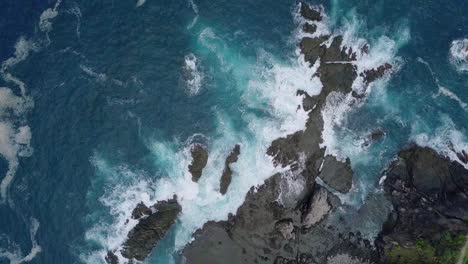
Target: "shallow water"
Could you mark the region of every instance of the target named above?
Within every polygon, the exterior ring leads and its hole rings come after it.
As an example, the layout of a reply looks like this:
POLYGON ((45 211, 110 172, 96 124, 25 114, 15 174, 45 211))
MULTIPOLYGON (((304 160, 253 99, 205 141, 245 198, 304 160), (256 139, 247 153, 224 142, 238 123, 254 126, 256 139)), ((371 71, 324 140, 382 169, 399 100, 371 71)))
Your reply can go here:
MULTIPOLYGON (((1 87, 7 87, 0 103, 0 146, 0 172, 4 180, 11 165, 17 163, 10 184, 5 184, 5 201, 0 206, 0 263, 103 263, 104 252, 119 245, 132 225, 123 224, 139 201, 149 203, 178 194, 184 210, 177 224, 155 250, 147 263, 171 263, 175 252, 184 246, 193 231, 207 221, 224 219, 239 206, 248 190, 281 169, 274 167, 265 152, 271 140, 304 128, 306 113, 296 109, 302 98, 294 96, 298 88, 313 94, 320 92, 320 83, 309 78, 313 72, 297 54, 298 31, 295 1, 157 1, 65 1, 57 3, 37 0, 30 3, 10 1, 0 4, 0 62, 14 62, 2 70, 1 87), (207 167, 198 185, 192 182, 186 169, 190 161, 189 147, 194 141, 208 145, 210 156, 207 167), (217 193, 225 158, 236 143, 241 143, 241 155, 233 167, 233 182, 225 198, 217 193), (11 106, 12 98, 22 103, 11 106)), ((379 174, 402 147, 412 141, 431 146, 455 159, 448 146, 451 141, 455 149, 468 148, 467 130, 468 118, 468 74, 463 69, 463 61, 454 63, 450 50, 453 41, 468 38, 468 5, 462 1, 376 1, 313 1, 324 6, 328 14, 327 29, 345 35, 346 43, 358 43, 360 39, 367 39, 371 45, 370 56, 360 62, 365 66, 391 60, 399 67, 388 79, 374 83, 366 102, 361 105, 328 114, 330 122, 324 138, 329 151, 339 156, 350 157, 355 174, 353 192, 341 199, 357 208, 378 189, 379 174), (364 148, 363 139, 376 127, 385 131, 384 139, 364 148)))

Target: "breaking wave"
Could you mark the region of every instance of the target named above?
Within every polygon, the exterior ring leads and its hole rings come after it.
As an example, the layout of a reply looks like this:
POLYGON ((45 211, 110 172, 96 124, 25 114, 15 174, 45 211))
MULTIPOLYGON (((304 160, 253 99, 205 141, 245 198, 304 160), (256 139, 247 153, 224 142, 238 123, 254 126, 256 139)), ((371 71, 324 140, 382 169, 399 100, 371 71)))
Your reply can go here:
MULTIPOLYGON (((216 119, 216 131, 211 135, 195 134, 185 141, 173 140, 149 140, 148 147, 152 154, 156 165, 162 171, 157 175, 150 175, 146 172, 131 170, 116 172, 102 165, 106 161, 94 162, 99 174, 106 175, 124 174, 135 179, 131 185, 122 183, 113 186, 110 192, 101 197, 101 203, 106 206, 111 220, 105 224, 98 224, 87 232, 89 241, 97 241, 102 245, 102 249, 82 256, 86 261, 103 261, 107 250, 117 248, 124 240, 133 223, 124 223, 130 216, 132 209, 142 200, 147 204, 152 204, 159 200, 170 199, 175 193, 183 209, 175 230, 175 250, 180 250, 190 239, 193 232, 209 220, 225 220, 229 213, 234 213, 244 200, 246 194, 252 186, 258 186, 275 173, 286 171, 290 168, 275 168, 270 157, 265 153, 273 140, 304 129, 308 114, 301 107, 302 97, 295 94, 300 88, 311 95, 319 94, 322 86, 316 77, 311 79, 317 68, 311 68, 299 54, 287 61, 280 61, 271 54, 260 49, 255 60, 243 57, 211 28, 205 28, 198 36, 197 54, 214 58, 220 66, 218 74, 229 75, 235 86, 238 112, 228 113, 220 107, 214 108, 216 119), (192 144, 201 142, 208 147, 209 153, 208 162, 198 183, 193 182, 187 166, 191 163, 190 149, 192 144), (224 161, 236 143, 240 145, 241 153, 238 161, 231 166, 233 173, 232 182, 226 195, 221 195, 219 191, 219 182, 224 166, 224 161), (239 126, 237 116, 243 125, 239 126)), ((196 56, 186 57, 186 67, 192 71, 196 68, 196 56)), ((225 85, 220 84, 215 87, 219 93, 227 93, 225 85)), ((171 263, 173 259, 169 256, 165 263, 171 263)))
POLYGON ((450 50, 449 59, 453 66, 460 72, 468 72, 468 39, 457 39, 459 40, 455 40, 451 43, 450 50))

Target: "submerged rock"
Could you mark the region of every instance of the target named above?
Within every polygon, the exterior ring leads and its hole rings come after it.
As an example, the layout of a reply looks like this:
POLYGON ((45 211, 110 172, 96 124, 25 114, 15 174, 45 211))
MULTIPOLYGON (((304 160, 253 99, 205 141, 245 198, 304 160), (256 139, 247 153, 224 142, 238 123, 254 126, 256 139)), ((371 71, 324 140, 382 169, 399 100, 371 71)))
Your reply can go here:
POLYGON ((206 149, 201 145, 200 144, 196 144, 192 146, 191 150, 192 162, 188 167, 189 171, 192 175, 192 181, 197 182, 200 178, 202 176, 202 172, 206 165, 208 160, 208 153, 206 149))
POLYGON ((319 176, 326 184, 335 190, 342 193, 346 193, 350 190, 352 186, 352 182, 353 172, 350 164, 350 160, 348 159, 344 162, 337 160, 335 156, 327 155, 324 160, 322 169, 319 176))
MULTIPOLYGON (((463 244, 457 246, 454 241, 461 240, 468 232, 468 171, 460 164, 440 155, 432 149, 414 145, 400 152, 397 160, 393 162, 385 174, 384 189, 392 203, 395 210, 390 215, 382 230, 376 243, 381 255, 381 260, 392 263, 398 260, 403 262, 411 260, 417 263, 438 263, 444 258, 458 252, 463 244), (429 256, 417 252, 423 244, 425 249, 431 251, 435 255, 429 256), (448 238, 451 242, 451 247, 446 243, 448 238)), ((455 263, 455 259, 445 259, 446 263, 455 263)))
MULTIPOLYGON (((120 252, 122 256, 132 262, 133 260, 142 261, 149 255, 154 247, 166 234, 169 229, 175 222, 178 216, 181 211, 181 207, 178 203, 175 197, 167 201, 161 201, 152 206, 151 209, 142 203, 138 204, 132 213, 132 218, 140 220, 135 227, 129 232, 120 252)), ((119 262, 117 257, 114 251, 109 251, 105 259, 108 264, 118 264, 119 262)))
POLYGON ((220 182, 220 193, 224 195, 227 191, 232 179, 232 169, 230 168, 230 164, 237 162, 238 158, 240 154, 240 145, 235 145, 234 149, 231 152, 227 158, 226 157, 225 165, 220 182))

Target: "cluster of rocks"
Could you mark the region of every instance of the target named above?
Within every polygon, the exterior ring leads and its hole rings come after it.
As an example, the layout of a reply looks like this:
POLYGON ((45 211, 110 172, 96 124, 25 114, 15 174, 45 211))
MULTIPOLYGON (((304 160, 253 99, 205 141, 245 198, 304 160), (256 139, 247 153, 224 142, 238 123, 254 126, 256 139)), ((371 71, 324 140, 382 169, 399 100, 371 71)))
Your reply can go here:
MULTIPOLYGON (((373 262, 379 259, 378 253, 370 242, 357 233, 341 234, 334 226, 328 225, 326 220, 329 215, 340 207, 340 200, 331 191, 315 183, 318 176, 329 188, 342 193, 347 193, 352 187, 352 171, 349 160, 341 161, 330 155, 325 155, 325 150, 319 146, 322 140, 323 122, 322 111, 327 103, 327 98, 331 93, 353 94, 352 85, 358 76, 358 70, 355 63, 357 56, 356 51, 343 46, 343 36, 321 36, 317 37, 303 37, 300 47, 305 59, 311 65, 320 60, 317 72, 317 76, 324 85, 320 95, 312 96, 301 90, 296 93, 304 97, 302 108, 310 113, 305 130, 274 140, 266 153, 273 157, 274 166, 290 166, 296 180, 300 179, 304 184, 303 189, 295 193, 288 192, 287 200, 277 198, 285 196, 283 188, 290 179, 281 174, 274 174, 255 190, 253 186, 246 196, 245 201, 239 208, 235 215, 230 215, 227 221, 209 222, 194 234, 194 241, 183 250, 180 261, 187 264, 210 263, 216 264, 247 263, 360 263, 368 261, 373 262), (328 47, 326 41, 331 43, 328 47)), ((315 24, 323 19, 321 12, 302 3, 300 13, 308 22, 303 26, 303 30, 312 34, 318 28, 315 24)), ((362 72, 363 78, 367 84, 381 77, 392 67, 388 64, 384 64, 376 69, 362 72)), ((376 133, 374 137, 378 139, 384 133, 376 133)), ((364 52, 368 47, 357 52, 364 52)), ((361 95, 356 94, 357 101, 361 95)))
MULTIPOLYGON (((177 200, 176 196, 172 197, 174 198, 167 201, 160 201, 149 207, 142 202, 137 205, 132 212, 131 218, 138 221, 134 228, 128 233, 126 241, 117 249, 109 250, 105 258, 106 262, 110 264, 119 264, 118 253, 130 263, 145 260, 155 246, 166 234, 171 227, 176 221, 182 209, 177 200)), ((205 146, 198 144, 193 144, 191 148, 192 163, 187 167, 192 176, 192 181, 197 182, 199 181, 208 162, 208 152, 205 146)), ((237 161, 240 154, 240 145, 236 145, 225 160, 225 166, 220 181, 220 193, 224 195, 227 191, 231 182, 233 172, 230 166, 237 161)))
MULTIPOLYGON (((371 242, 359 233, 345 232, 327 220, 343 206, 336 194, 349 192, 353 183, 353 173, 349 159, 342 161, 325 153, 325 149, 320 147, 324 123, 322 111, 327 104, 330 96, 338 94, 350 96, 359 101, 365 96, 353 90, 352 85, 357 78, 362 78, 364 85, 368 85, 380 78, 393 68, 388 62, 376 68, 359 72, 355 62, 359 56, 370 52, 368 43, 356 51, 343 45, 343 36, 305 36, 300 43, 300 48, 305 60, 312 65, 319 61, 316 75, 323 85, 321 93, 313 97, 302 90, 296 92, 303 98, 302 108, 309 113, 305 129, 273 141, 266 153, 272 157, 275 166, 290 167, 293 180, 303 183, 299 190, 285 193, 283 186, 287 186, 292 179, 284 174, 274 174, 257 188, 251 188, 235 215, 230 214, 227 221, 209 222, 195 232, 193 242, 187 245, 180 254, 180 262, 186 264, 210 263, 214 264, 263 263, 287 264, 338 263, 391 263, 404 257, 394 253, 395 247, 412 248, 422 239, 433 242, 444 232, 467 234, 468 214, 468 172, 463 166, 440 155, 431 149, 411 146, 399 153, 398 157, 384 173, 383 187, 385 194, 394 207, 377 239, 371 242), (318 177, 324 185, 316 184, 318 177)), ((176 220, 181 208, 175 199, 158 203, 149 208, 140 203, 131 216, 140 221, 130 233, 119 254, 128 259, 143 260, 176 220)), ((198 182, 208 161, 208 153, 205 147, 195 144, 191 150, 192 162, 188 168, 194 182, 198 182)), ((302 27, 303 31, 312 34, 317 30, 317 25, 323 18, 322 11, 301 2, 300 14, 308 21, 302 27)), ((239 159, 240 146, 236 145, 226 159, 220 182, 220 193, 226 194, 232 178, 231 165, 239 159)), ((383 130, 377 129, 370 133, 364 144, 378 140, 386 134, 383 130)), ((114 251, 110 251, 106 259, 110 263, 114 264, 118 261, 114 251)), ((458 157, 463 162, 468 160, 467 152, 459 152, 458 157)))

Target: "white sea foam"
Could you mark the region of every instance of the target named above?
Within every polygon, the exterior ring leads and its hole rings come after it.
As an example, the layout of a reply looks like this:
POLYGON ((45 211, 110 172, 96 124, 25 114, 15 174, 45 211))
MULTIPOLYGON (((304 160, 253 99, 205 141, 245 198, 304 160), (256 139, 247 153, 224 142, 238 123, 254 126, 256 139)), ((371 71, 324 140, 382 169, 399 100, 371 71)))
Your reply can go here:
MULTIPOLYGON (((392 73, 399 70, 403 62, 402 58, 396 56, 399 49, 409 41, 410 37, 409 28, 404 24, 399 28, 395 34, 397 37, 393 38, 383 35, 369 43, 359 35, 365 23, 355 16, 350 20, 345 20, 343 26, 334 30, 328 29, 333 35, 343 35, 343 40, 342 47, 351 48, 356 55, 356 61, 352 63, 356 66, 358 76, 352 85, 352 89, 359 94, 366 96, 372 91, 373 87, 384 87, 389 79, 388 74, 381 79, 374 82, 367 86, 361 74, 368 70, 374 69, 386 63, 392 64, 392 73), (362 51, 365 45, 369 48, 367 52, 362 51)), ((331 95, 322 113, 324 121, 324 130, 322 134, 323 142, 320 147, 326 147, 327 154, 333 155, 342 160, 349 156, 359 155, 362 151, 363 144, 352 143, 350 144, 337 144, 343 140, 338 138, 335 132, 336 128, 344 125, 347 117, 347 113, 353 108, 360 107, 364 101, 355 99, 350 95, 331 95)))
POLYGON ((449 59, 453 66, 460 72, 468 72, 468 40, 466 37, 465 39, 461 39, 455 40, 451 43, 450 50, 449 59))
POLYGON ((137 0, 136 7, 139 7, 145 4, 146 0, 137 0))
POLYGON ((49 33, 53 30, 53 25, 52 20, 56 18, 59 13, 58 14, 58 9, 60 5, 62 0, 58 0, 55 4, 53 8, 49 8, 43 11, 40 16, 39 23, 39 29, 46 34, 47 46, 51 42, 49 37, 49 33))
POLYGON ((194 54, 191 53, 185 56, 185 62, 183 68, 183 73, 185 81, 186 86, 189 94, 193 96, 198 94, 202 86, 202 82, 204 77, 203 73, 200 69, 200 64, 197 58, 194 54))
POLYGON ((11 82, 19 86, 21 96, 16 96, 11 89, 4 87, 0 88, 0 153, 8 162, 8 170, 6 174, 3 178, 0 184, 0 193, 2 202, 6 202, 8 189, 13 179, 19 164, 18 156, 29 156, 32 152, 30 145, 31 132, 28 126, 24 124, 24 113, 33 106, 33 102, 31 98, 26 95, 26 85, 19 79, 10 73, 10 68, 23 61, 29 56, 30 52, 36 48, 33 42, 27 40, 21 37, 15 46, 15 52, 13 56, 2 63, 1 72, 3 79, 8 82, 11 82))
POLYGON ((77 38, 80 39, 81 31, 80 33, 82 15, 81 10, 78 5, 77 5, 65 11, 65 12, 74 16, 75 16, 76 22, 76 26, 75 30, 77 38))
POLYGON ((464 149, 465 153, 468 149, 468 140, 466 131, 458 128, 449 116, 441 113, 441 125, 435 129, 428 129, 427 125, 420 121, 413 123, 412 128, 412 134, 410 140, 421 146, 426 146, 432 148, 442 155, 449 157, 450 159, 458 162, 468 169, 468 164, 463 163, 459 158, 456 153, 461 153, 464 149), (429 133, 428 130, 433 132, 429 133))
POLYGON ((195 14, 195 16, 191 22, 187 27, 187 29, 191 29, 197 23, 199 16, 199 12, 198 7, 193 0, 188 0, 188 2, 190 6, 195 14))
POLYGON ((42 250, 41 246, 37 242, 35 238, 40 225, 40 224, 36 219, 32 218, 30 228, 31 250, 27 255, 23 255, 19 246, 12 242, 8 239, 10 250, 0 249, 0 259, 8 259, 10 262, 10 264, 19 264, 29 262, 41 252, 42 250))
POLYGON ((440 86, 439 89, 438 94, 437 92, 436 96, 443 95, 448 97, 456 101, 460 106, 460 107, 466 111, 468 111, 468 104, 466 103, 458 97, 458 96, 448 89, 444 87, 440 86))
POLYGON ((14 66, 23 61, 29 56, 32 51, 37 51, 39 47, 37 45, 34 41, 27 39, 21 36, 17 42, 16 41, 14 55, 3 62, 1 66, 1 74, 4 80, 16 84, 20 88, 22 96, 26 96, 26 88, 24 82, 18 78, 12 75, 9 71, 14 66))
POLYGON ((80 68, 83 72, 84 73, 90 77, 91 77, 97 81, 95 82, 101 83, 99 84, 104 84, 107 82, 111 82, 111 83, 119 86, 123 86, 125 85, 123 81, 113 78, 108 77, 105 73, 101 73, 94 71, 91 67, 81 64, 80 63, 80 68))
POLYGON ((438 91, 437 94, 433 95, 433 98, 437 98, 438 96, 443 95, 456 101, 460 106, 460 107, 466 111, 468 111, 468 104, 466 103, 454 93, 446 87, 442 86, 438 78, 432 69, 432 68, 429 63, 420 57, 419 58, 418 56, 417 61, 423 64, 427 67, 431 74, 435 82, 438 87, 438 91))
MULTIPOLYGON (((235 128, 229 114, 215 107, 217 130, 213 136, 207 138, 196 134, 185 142, 150 141, 149 148, 154 156, 156 167, 161 168, 162 178, 150 183, 144 180, 144 173, 134 173, 137 180, 132 184, 125 183, 114 187, 112 192, 116 195, 106 195, 101 199, 115 218, 112 224, 99 224, 87 233, 88 239, 98 241, 104 247, 102 251, 91 254, 94 260, 102 260, 107 249, 116 249, 124 239, 132 223, 125 225, 125 220, 130 217, 131 210, 142 199, 149 205, 159 200, 165 200, 176 194, 183 209, 176 229, 175 248, 180 249, 189 241, 193 232, 207 221, 226 219, 229 213, 234 213, 244 200, 246 194, 251 187, 260 185, 269 177, 279 172, 285 172, 290 168, 274 168, 271 157, 266 154, 267 149, 273 140, 304 129, 308 114, 300 106, 303 98, 295 93, 300 89, 311 95, 317 95, 323 87, 317 77, 312 78, 318 66, 310 68, 301 55, 286 62, 279 61, 266 51, 259 50, 257 59, 253 61, 243 58, 228 46, 224 40, 208 28, 199 33, 200 54, 214 55, 222 67, 221 71, 227 74, 231 74, 236 81, 236 88, 241 95, 239 106, 243 121, 248 125, 241 128, 235 128), (194 183, 188 169, 191 159, 190 146, 201 139, 209 150, 208 162, 198 183, 194 183), (221 175, 224 168, 224 161, 235 145, 239 143, 241 153, 237 162, 232 164, 233 176, 228 192, 224 196, 219 193, 221 175), (262 111, 265 115, 258 116, 257 111, 262 111)), ((106 172, 105 166, 95 165, 102 174, 117 175, 111 170, 106 172)), ((297 184, 288 186, 298 192, 297 184)), ((190 58, 188 65, 193 66, 194 60, 190 58)), ((223 91, 224 85, 216 88, 223 91)))

